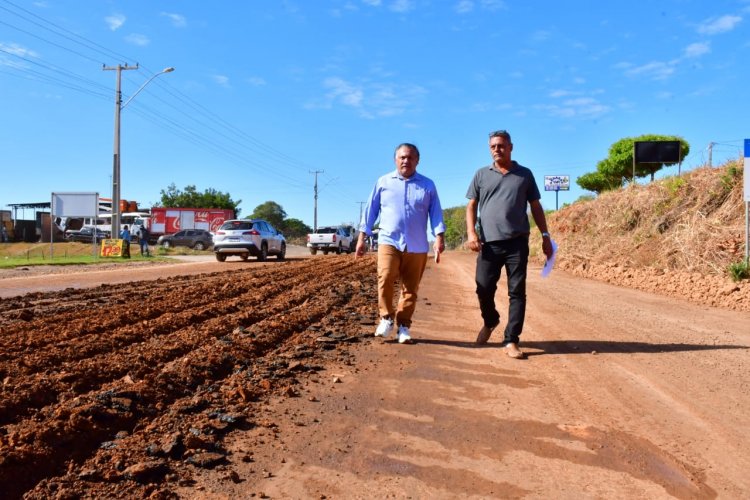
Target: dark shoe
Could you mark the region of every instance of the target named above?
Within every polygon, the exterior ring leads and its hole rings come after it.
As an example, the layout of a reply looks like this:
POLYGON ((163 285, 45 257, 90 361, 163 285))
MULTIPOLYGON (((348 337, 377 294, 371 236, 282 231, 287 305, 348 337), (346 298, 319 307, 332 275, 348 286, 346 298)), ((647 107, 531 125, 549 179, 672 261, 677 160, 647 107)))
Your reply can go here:
POLYGON ((491 335, 491 334, 495 327, 491 327, 483 326, 481 330, 480 330, 476 339, 476 345, 483 345, 487 343, 491 335))
POLYGON ((517 344, 511 342, 505 345, 506 353, 509 357, 515 359, 524 359, 524 353, 519 349, 517 344))

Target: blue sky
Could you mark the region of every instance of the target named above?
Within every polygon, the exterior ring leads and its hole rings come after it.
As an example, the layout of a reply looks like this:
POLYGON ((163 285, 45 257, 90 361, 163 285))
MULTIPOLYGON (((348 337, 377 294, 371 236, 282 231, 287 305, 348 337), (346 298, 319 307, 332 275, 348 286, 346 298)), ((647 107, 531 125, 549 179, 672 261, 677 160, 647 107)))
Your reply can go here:
MULTIPOLYGON (((750 1, 690 0, 629 1, 399 0, 236 1, 116 0, 0 0, 0 210, 8 204, 49 201, 51 192, 86 191, 110 197, 113 153, 115 73, 101 68, 139 64, 139 69, 121 72, 124 101, 153 75, 170 66, 176 71, 155 77, 121 112, 122 197, 149 207, 172 182, 179 188, 217 189, 241 201, 242 217, 267 200, 276 201, 291 216, 312 225, 314 172, 319 171, 318 225, 354 222, 377 177, 393 169, 393 148, 402 141, 418 144, 422 154, 419 171, 435 180, 444 208, 465 204, 465 192, 475 170, 491 161, 487 146, 487 133, 502 128, 512 132, 515 160, 532 169, 542 190, 544 175, 570 175, 572 191, 559 193, 559 205, 589 194, 576 186, 575 177, 594 170, 616 140, 648 133, 678 135, 690 142, 691 152, 681 167, 684 172, 706 164, 711 142, 713 165, 741 156, 742 139, 749 137, 750 1)), ((541 201, 546 209, 555 209, 555 193, 545 192, 541 201)))

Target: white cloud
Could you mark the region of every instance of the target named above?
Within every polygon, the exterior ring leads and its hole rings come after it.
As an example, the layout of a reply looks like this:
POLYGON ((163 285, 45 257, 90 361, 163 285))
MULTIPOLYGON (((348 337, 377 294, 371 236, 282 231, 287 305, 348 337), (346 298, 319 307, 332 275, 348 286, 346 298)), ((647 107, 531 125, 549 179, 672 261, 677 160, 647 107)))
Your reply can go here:
POLYGON ((532 35, 532 41, 537 42, 543 42, 547 40, 551 37, 551 32, 544 30, 536 30, 532 35))
POLYGON ((0 49, 6 52, 19 57, 32 58, 39 58, 38 54, 32 50, 21 46, 15 43, 8 44, 0 42, 0 49))
POLYGON ((247 82, 254 86, 263 86, 267 84, 266 80, 260 77, 255 76, 247 78, 247 82))
POLYGON ((654 61, 640 66, 626 68, 625 74, 630 77, 644 77, 656 80, 661 80, 666 79, 673 75, 675 71, 674 65, 672 64, 658 61, 654 61))
POLYGON ((684 56, 688 58, 697 57, 701 56, 710 52, 711 50, 709 42, 702 42, 700 43, 694 43, 685 48, 684 52, 684 56))
MULTIPOLYGON (((547 112, 554 116, 565 118, 595 118, 603 116, 611 111, 611 107, 604 104, 592 97, 581 96, 565 99, 559 103, 534 106, 537 108, 547 112)), ((580 94, 567 91, 556 91, 552 97, 564 97, 580 94)))
POLYGON ((554 90, 549 93, 549 97, 556 98, 565 97, 573 95, 580 95, 580 91, 576 93, 571 91, 560 89, 557 90, 554 90))
POLYGON ((360 88, 338 77, 327 78, 323 83, 323 86, 329 90, 327 96, 332 100, 339 100, 348 106, 355 107, 360 107, 363 99, 364 91, 360 88))
POLYGON ((472 11, 474 7, 474 2, 470 0, 460 0, 455 7, 456 12, 460 14, 468 13, 472 11))
POLYGON ((733 15, 726 15, 716 18, 709 18, 699 25, 697 29, 698 33, 708 35, 713 35, 727 32, 733 30, 737 24, 738 24, 742 21, 742 17, 733 15))
POLYGON ((481 3, 482 8, 489 10, 498 10, 502 8, 506 8, 506 3, 502 0, 480 0, 480 5, 481 3))
POLYGON ((113 15, 106 17, 105 20, 111 31, 115 31, 124 25, 126 18, 123 14, 114 14, 113 15))
POLYGON ((211 75, 211 77, 215 83, 223 87, 229 87, 229 79, 227 76, 223 75, 211 75))
POLYGON ((415 6, 413 0, 394 0, 389 7, 392 11, 400 13, 405 13, 409 11, 414 9, 415 6))
POLYGON ((150 39, 146 35, 135 33, 126 36, 125 39, 128 43, 139 46, 146 46, 150 44, 150 39))
POLYGON ((351 82, 339 77, 328 77, 323 82, 323 86, 326 91, 325 96, 315 102, 308 103, 305 107, 309 109, 332 109, 337 104, 354 109, 361 117, 369 119, 397 116, 406 113, 408 109, 413 107, 420 97, 426 93, 425 89, 417 85, 398 85, 389 83, 351 82))
POLYGON ((178 28, 182 28, 187 26, 187 22, 185 16, 179 14, 173 13, 162 12, 161 15, 168 18, 171 22, 173 26, 178 28))

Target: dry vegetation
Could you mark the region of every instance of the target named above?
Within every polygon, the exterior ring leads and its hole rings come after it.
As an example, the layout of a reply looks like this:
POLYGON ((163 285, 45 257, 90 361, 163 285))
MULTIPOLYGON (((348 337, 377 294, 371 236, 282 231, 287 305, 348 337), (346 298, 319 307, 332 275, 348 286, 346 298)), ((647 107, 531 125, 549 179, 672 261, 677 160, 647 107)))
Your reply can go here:
POLYGON ((679 297, 713 306, 750 311, 750 285, 747 280, 735 284, 729 277, 727 269, 730 265, 744 261, 744 233, 743 168, 739 162, 730 162, 718 168, 701 168, 682 175, 606 193, 591 201, 580 201, 548 216, 548 221, 554 238, 560 246, 557 264, 560 268, 581 276, 608 281, 616 284, 679 297))

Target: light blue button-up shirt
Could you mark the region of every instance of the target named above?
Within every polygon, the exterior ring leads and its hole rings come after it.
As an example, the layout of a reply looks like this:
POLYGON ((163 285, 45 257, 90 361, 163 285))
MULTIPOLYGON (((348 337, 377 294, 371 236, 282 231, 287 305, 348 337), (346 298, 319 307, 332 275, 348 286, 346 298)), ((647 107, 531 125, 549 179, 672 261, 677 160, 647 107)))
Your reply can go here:
POLYGON ((407 251, 413 253, 427 253, 429 249, 427 237, 428 217, 430 222, 432 234, 437 235, 445 232, 441 207, 436 187, 432 180, 416 172, 409 178, 402 177, 396 170, 378 179, 366 205, 360 227, 367 235, 372 235, 373 226, 380 218, 378 238, 378 244, 392 245, 401 251, 407 251))

